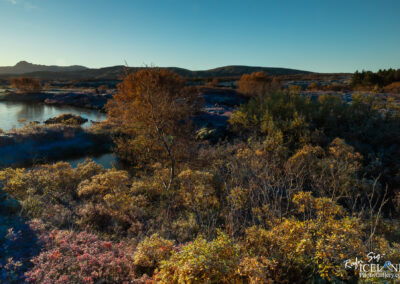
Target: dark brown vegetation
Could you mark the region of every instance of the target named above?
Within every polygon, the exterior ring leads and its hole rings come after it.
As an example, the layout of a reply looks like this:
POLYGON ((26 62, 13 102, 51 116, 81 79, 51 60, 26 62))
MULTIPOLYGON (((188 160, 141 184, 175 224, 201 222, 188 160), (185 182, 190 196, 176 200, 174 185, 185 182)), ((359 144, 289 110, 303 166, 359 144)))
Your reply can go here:
POLYGON ((11 86, 15 88, 20 92, 25 93, 32 93, 39 92, 42 90, 42 86, 40 80, 32 78, 25 77, 22 77, 18 78, 11 78, 10 81, 11 86))
POLYGON ((396 69, 389 69, 387 70, 379 70, 379 71, 375 73, 370 71, 355 72, 352 78, 352 85, 356 86, 359 85, 365 85, 376 86, 376 85, 380 87, 386 86, 394 82, 399 82, 400 80, 400 69, 394 70, 396 69))

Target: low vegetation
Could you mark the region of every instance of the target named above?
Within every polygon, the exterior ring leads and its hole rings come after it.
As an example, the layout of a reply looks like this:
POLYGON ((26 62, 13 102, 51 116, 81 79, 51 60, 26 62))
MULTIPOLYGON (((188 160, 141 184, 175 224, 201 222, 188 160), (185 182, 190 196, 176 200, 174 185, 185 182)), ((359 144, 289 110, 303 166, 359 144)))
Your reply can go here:
POLYGON ((45 124, 57 124, 76 125, 81 125, 87 122, 89 120, 87 119, 77 115, 69 114, 62 114, 56 117, 52 118, 51 118, 45 121, 45 124))
POLYGON ((184 79, 168 71, 150 68, 128 76, 119 87, 119 92, 107 106, 111 125, 118 130, 113 134, 117 155, 131 164, 125 170, 105 169, 90 160, 73 168, 66 162, 38 166, 30 169, 8 168, 0 171, 2 208, 13 208, 1 211, 1 218, 5 218, 3 245, 5 256, 0 259, 4 273, 0 275, 2 282, 12 278, 38 283, 256 283, 356 282, 360 276, 357 269, 347 269, 344 264, 347 259, 367 261, 368 252, 377 252, 393 263, 400 262, 399 224, 400 152, 400 109, 393 100, 383 100, 373 96, 354 96, 350 104, 333 95, 324 95, 313 101, 301 95, 298 89, 280 90, 265 81, 265 73, 242 77, 249 101, 234 112, 229 121, 229 137, 212 145, 195 139, 189 117, 198 110, 195 93, 185 87, 184 79), (16 244, 25 239, 37 248, 24 255, 16 244))
POLYGON ((26 77, 20 77, 18 78, 11 78, 10 81, 11 86, 17 89, 19 92, 24 93, 36 93, 41 91, 42 89, 42 85, 40 81, 40 80, 32 78, 26 77))

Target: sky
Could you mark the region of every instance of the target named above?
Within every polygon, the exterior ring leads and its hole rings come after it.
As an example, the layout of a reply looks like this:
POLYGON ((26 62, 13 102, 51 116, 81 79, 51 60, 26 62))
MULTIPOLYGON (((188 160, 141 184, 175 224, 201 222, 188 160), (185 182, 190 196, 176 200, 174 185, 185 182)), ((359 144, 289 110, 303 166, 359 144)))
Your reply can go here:
POLYGON ((228 65, 242 65, 291 68, 319 72, 352 72, 365 69, 374 71, 387 68, 400 68, 400 0, 262 0, 228 0, 95 0, 0 0, 0 66, 11 66, 22 60, 38 64, 55 65, 83 65, 94 68, 117 65, 142 66, 148 65, 181 67, 193 70, 203 70, 228 65))

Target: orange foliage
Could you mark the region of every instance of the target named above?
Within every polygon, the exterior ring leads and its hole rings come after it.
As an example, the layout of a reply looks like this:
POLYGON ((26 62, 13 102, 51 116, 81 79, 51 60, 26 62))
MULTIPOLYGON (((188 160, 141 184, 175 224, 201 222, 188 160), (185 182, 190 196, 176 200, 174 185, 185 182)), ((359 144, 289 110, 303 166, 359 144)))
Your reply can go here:
POLYGON ((164 162, 171 170, 171 180, 175 175, 175 165, 194 151, 190 118, 196 111, 198 106, 196 102, 197 95, 193 88, 185 87, 185 79, 171 71, 155 68, 147 68, 134 73, 129 74, 119 86, 119 91, 108 104, 107 108, 110 121, 121 127, 121 131, 125 136, 116 139, 117 151, 122 157, 140 166, 148 165, 155 162, 164 162))
POLYGON ((265 94, 270 91, 278 89, 280 86, 279 82, 274 78, 274 79, 266 74, 263 70, 259 72, 254 72, 251 74, 243 74, 239 81, 238 80, 239 91, 244 94, 248 96, 260 96, 265 94))
POLYGON ((42 90, 42 86, 40 80, 32 78, 24 77, 20 77, 22 78, 11 78, 10 81, 11 85, 15 88, 22 92, 26 93, 39 92, 42 90))

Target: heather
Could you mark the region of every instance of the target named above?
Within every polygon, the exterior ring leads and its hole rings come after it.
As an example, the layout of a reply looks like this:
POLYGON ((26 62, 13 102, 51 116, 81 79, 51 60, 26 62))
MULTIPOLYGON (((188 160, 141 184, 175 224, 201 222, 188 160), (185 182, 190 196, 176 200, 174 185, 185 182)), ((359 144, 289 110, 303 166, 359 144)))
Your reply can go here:
MULTIPOLYGON (((192 117, 202 111, 196 88, 188 87, 183 78, 167 70, 148 68, 135 73, 129 74, 119 86, 119 91, 107 105, 109 120, 91 131, 111 130, 115 154, 128 165, 122 169, 105 169, 89 159, 75 168, 65 162, 37 165, 30 168, 7 168, 0 171, 4 221, 2 266, 8 271, 2 278, 37 283, 301 283, 357 282, 360 276, 358 270, 345 267, 344 261, 357 258, 366 262, 368 252, 378 252, 394 263, 400 262, 399 225, 400 147, 400 112, 395 101, 368 95, 354 95, 350 103, 334 95, 323 95, 316 100, 301 94, 299 88, 285 88, 262 72, 244 76, 239 81, 239 91, 247 97, 229 118, 229 126, 217 140, 198 135, 198 126, 192 117), (29 251, 16 243, 19 239, 34 244, 29 251)), ((77 126, 55 125, 64 128, 77 126)))

